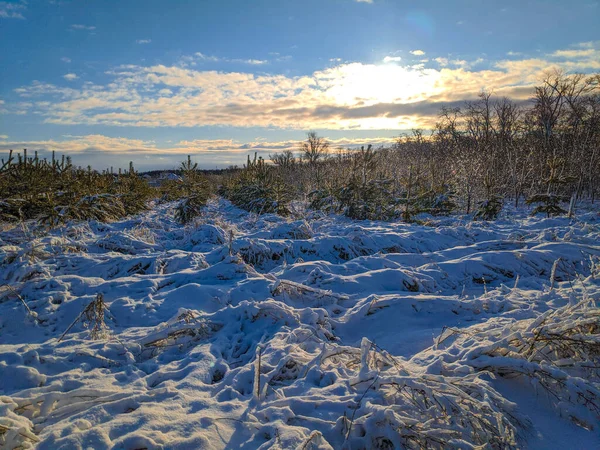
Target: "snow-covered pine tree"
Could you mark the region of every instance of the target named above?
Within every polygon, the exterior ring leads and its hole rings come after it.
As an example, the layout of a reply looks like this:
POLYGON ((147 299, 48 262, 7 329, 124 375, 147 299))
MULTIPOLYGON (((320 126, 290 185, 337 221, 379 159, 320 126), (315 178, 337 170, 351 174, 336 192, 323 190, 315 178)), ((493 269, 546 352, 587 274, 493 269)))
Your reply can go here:
POLYGON ((549 177, 546 180, 547 188, 545 193, 541 193, 535 194, 528 198, 526 204, 537 204, 531 214, 544 213, 549 217, 568 213, 560 206, 562 202, 568 201, 568 197, 555 193, 555 189, 568 184, 574 180, 573 177, 563 174, 565 166, 565 159, 557 157, 553 157, 548 160, 549 177))
POLYGON ((181 182, 179 183, 180 201, 176 208, 175 217, 177 221, 184 224, 189 222, 199 215, 203 206, 205 206, 210 194, 208 184, 205 178, 198 169, 198 164, 191 161, 191 156, 188 155, 187 160, 180 165, 181 182))

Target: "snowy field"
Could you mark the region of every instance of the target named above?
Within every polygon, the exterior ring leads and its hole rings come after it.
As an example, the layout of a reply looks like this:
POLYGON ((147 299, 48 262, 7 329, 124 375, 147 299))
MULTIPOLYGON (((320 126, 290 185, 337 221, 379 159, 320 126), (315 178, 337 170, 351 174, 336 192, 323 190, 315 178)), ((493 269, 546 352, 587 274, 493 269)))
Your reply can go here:
POLYGON ((580 212, 576 220, 531 218, 524 211, 488 224, 455 218, 433 219, 426 225, 353 221, 314 213, 305 220, 250 215, 221 200, 210 203, 204 215, 191 226, 176 225, 169 205, 159 205, 150 212, 114 224, 73 224, 43 236, 22 228, 0 233, 0 448, 81 449, 132 449, 273 448, 281 449, 506 448, 600 448, 600 314, 600 217, 597 212, 580 212))

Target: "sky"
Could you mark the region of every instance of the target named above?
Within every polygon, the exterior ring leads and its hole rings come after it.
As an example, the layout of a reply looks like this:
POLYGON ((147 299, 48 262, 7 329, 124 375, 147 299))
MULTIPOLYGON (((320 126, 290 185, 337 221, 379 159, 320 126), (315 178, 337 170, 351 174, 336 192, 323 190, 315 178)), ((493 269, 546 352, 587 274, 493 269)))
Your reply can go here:
POLYGON ((0 151, 4 158, 9 149, 70 154, 75 164, 97 168, 126 167, 131 159, 139 170, 173 168, 190 153, 203 169, 240 164, 255 151, 264 156, 297 146, 311 129, 331 141, 333 147, 352 147, 369 144, 386 145, 410 129, 432 129, 441 106, 455 106, 475 97, 482 89, 520 101, 528 101, 545 72, 555 67, 567 72, 600 73, 600 2, 595 0, 544 1, 440 0, 254 0, 186 1, 170 0, 32 0, 0 2, 0 151))

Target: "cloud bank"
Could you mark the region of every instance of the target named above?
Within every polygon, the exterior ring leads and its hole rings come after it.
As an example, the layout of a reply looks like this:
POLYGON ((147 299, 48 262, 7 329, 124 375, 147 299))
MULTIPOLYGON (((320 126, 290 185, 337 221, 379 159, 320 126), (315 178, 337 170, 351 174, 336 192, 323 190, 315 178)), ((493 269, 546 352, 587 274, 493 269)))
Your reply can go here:
MULTIPOLYGON (((532 88, 549 68, 556 67, 569 72, 600 70, 600 50, 592 43, 584 43, 569 49, 559 50, 540 58, 507 59, 490 64, 481 59, 470 61, 436 58, 427 64, 403 65, 401 61, 388 57, 385 64, 343 63, 303 76, 198 70, 185 65, 123 65, 106 72, 109 81, 104 85, 78 79, 75 74, 65 75, 66 80, 80 83, 79 87, 62 86, 38 81, 14 90, 23 101, 3 106, 8 111, 41 115, 46 123, 68 125, 94 125, 152 127, 201 127, 206 126, 265 127, 286 129, 377 130, 386 129, 395 130, 432 127, 441 107, 458 105, 475 96, 483 89, 518 100, 525 100, 532 96, 532 88)), ((196 57, 210 62, 214 57, 197 53, 196 57)), ((249 64, 261 64, 260 60, 242 60, 249 64)))

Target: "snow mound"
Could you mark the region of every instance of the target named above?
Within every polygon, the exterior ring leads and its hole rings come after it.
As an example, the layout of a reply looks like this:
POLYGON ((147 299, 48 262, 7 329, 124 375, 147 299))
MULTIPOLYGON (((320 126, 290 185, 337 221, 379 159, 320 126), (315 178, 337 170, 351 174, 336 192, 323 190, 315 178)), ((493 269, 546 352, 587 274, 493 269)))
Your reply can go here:
POLYGON ((210 202, 201 217, 184 227, 172 219, 173 204, 162 204, 147 213, 111 224, 73 223, 46 234, 22 227, 0 232, 0 448, 80 449, 297 448, 303 449, 482 448, 600 448, 600 313, 600 226, 595 213, 583 214, 579 220, 531 218, 516 210, 513 218, 491 223, 464 222, 455 217, 429 221, 427 226, 361 221, 314 213, 310 221, 251 215, 222 200, 210 202))

